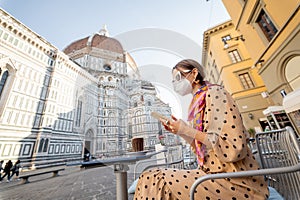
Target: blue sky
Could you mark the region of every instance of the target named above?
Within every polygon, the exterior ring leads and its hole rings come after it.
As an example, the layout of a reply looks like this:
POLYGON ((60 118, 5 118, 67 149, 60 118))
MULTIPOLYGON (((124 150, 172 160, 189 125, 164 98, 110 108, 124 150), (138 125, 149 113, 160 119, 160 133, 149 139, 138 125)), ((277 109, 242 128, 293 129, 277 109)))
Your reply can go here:
POLYGON ((169 29, 183 34, 192 39, 200 45, 202 42, 202 35, 204 31, 211 27, 228 20, 229 16, 224 7, 221 0, 159 0, 62 0, 0 0, 0 6, 9 13, 40 35, 60 49, 62 49, 75 40, 89 35, 100 30, 104 23, 106 24, 111 36, 136 29, 151 27, 169 29))
POLYGON ((111 37, 116 37, 122 44, 125 50, 129 52, 135 60, 138 66, 143 79, 151 81, 158 89, 159 96, 164 102, 169 103, 175 116, 182 117, 187 116, 186 111, 190 97, 181 97, 174 93, 171 82, 171 69, 177 62, 183 58, 193 58, 201 62, 203 32, 208 29, 230 19, 229 15, 223 5, 221 0, 139 0, 23 0, 0 0, 0 7, 12 15, 21 22, 55 46, 62 50, 74 41, 88 36, 98 31, 106 24, 111 37))

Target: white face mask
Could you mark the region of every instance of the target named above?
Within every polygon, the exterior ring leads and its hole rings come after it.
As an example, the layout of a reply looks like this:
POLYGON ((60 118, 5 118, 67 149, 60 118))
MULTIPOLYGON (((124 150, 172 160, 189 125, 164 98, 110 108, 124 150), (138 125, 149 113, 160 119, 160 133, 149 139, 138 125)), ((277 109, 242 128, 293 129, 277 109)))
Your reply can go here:
POLYGON ((185 78, 183 78, 179 81, 174 81, 173 84, 174 91, 181 95, 182 96, 184 96, 188 94, 192 93, 192 86, 190 82, 185 78))

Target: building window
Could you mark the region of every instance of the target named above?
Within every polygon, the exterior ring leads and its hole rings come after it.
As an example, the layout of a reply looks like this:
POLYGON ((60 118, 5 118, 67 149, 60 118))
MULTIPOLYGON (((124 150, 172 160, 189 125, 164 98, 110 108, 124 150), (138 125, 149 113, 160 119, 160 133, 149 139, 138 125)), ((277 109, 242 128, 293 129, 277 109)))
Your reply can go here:
POLYGON ((268 15, 262 10, 259 15, 256 21, 266 37, 270 41, 274 36, 277 32, 277 30, 273 23, 270 19, 268 15))
POLYGON ((240 74, 239 73, 239 78, 244 89, 254 88, 255 87, 253 82, 248 72, 240 74))
POLYGON ((228 41, 232 39, 230 35, 227 35, 222 37, 222 41, 228 41))
POLYGON ((112 69, 110 65, 109 64, 105 64, 103 67, 106 71, 110 71, 112 69))
POLYGON ((38 151, 39 153, 42 152, 44 144, 44 139, 41 139, 40 142, 38 151))
POLYGON ((0 97, 1 97, 5 84, 7 80, 9 73, 8 75, 8 71, 5 71, 2 75, 0 82, 0 97))
POLYGON ((6 33, 3 35, 3 39, 6 40, 7 40, 8 36, 8 33, 6 33))
POLYGON ((216 83, 216 79, 212 70, 210 73, 210 82, 215 83, 216 83))
POLYGON ((43 152, 47 152, 48 149, 49 139, 46 139, 44 144, 43 151, 43 152))
POLYGON ((82 101, 78 100, 77 111, 76 112, 76 116, 75 125, 79 127, 80 125, 81 118, 82 106, 82 101))
POLYGON ((236 49, 234 50, 228 52, 228 53, 231 59, 232 63, 236 63, 242 61, 241 57, 236 49))

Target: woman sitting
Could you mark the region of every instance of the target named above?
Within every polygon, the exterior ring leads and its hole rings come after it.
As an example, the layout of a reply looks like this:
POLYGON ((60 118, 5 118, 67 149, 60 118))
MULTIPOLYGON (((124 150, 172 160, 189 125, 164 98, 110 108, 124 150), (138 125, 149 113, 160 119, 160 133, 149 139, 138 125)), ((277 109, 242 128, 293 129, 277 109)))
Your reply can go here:
MULTIPOLYGON (((156 199, 179 199, 186 200, 190 198, 189 193, 191 186, 197 178, 206 174, 215 173, 232 172, 258 169, 258 165, 247 145, 248 134, 245 128, 238 108, 234 101, 227 91, 221 86, 209 83, 204 80, 204 75, 203 68, 200 64, 193 60, 188 59, 180 62, 172 69, 174 90, 181 95, 193 94, 193 96, 188 112, 188 120, 190 125, 172 116, 172 119, 166 121, 161 119, 161 121, 165 128, 172 133, 182 137, 186 142, 190 144, 197 157, 198 163, 198 168, 193 170, 165 169, 156 169, 143 172, 139 178, 135 194, 134 199, 156 199)), ((201 184, 196 190, 195 199, 224 199, 229 200, 252 199, 267 199, 269 195, 268 189, 263 177, 230 178, 207 181, 201 184)))

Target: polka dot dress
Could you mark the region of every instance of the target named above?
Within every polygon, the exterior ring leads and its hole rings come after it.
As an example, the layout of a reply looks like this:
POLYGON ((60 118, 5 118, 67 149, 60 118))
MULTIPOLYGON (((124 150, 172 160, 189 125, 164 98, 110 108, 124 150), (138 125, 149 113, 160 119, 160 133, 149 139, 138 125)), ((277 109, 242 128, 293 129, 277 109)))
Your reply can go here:
MULTIPOLYGON (((153 169, 142 173, 139 179, 135 193, 134 200, 142 200, 187 200, 190 198, 189 193, 191 186, 198 177, 211 173, 232 172, 258 169, 258 165, 248 147, 246 142, 247 134, 243 125, 241 116, 236 105, 230 95, 220 86, 210 86, 207 92, 205 113, 204 118, 204 131, 207 135, 207 141, 202 141, 207 147, 204 165, 195 170, 163 169, 153 169)), ((232 178, 209 180, 202 183, 196 188, 195 199, 204 200, 220 199, 229 200, 252 199, 254 200, 267 199, 269 194, 266 183, 263 176, 257 177, 232 178)), ((194 136, 197 140, 197 134, 204 134, 199 132, 194 136)))

